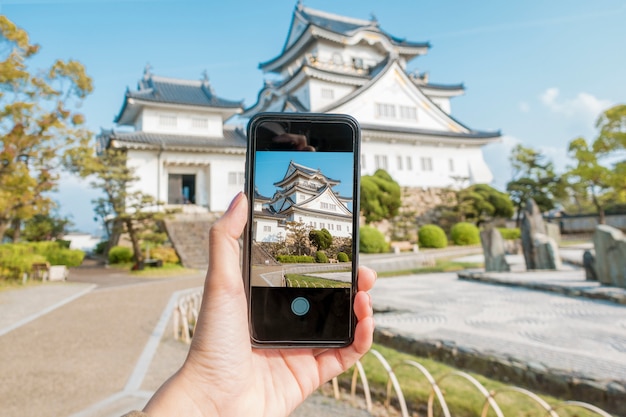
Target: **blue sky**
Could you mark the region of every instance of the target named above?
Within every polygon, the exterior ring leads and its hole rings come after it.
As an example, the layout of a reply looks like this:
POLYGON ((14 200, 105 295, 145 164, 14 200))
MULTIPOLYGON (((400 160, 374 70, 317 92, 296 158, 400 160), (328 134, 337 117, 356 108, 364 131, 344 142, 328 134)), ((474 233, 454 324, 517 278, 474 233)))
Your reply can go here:
MULTIPOLYGON (((429 72, 431 81, 437 83, 464 83, 467 94, 452 100, 452 115, 469 127, 480 130, 500 129, 504 136, 502 142, 485 148, 485 157, 496 178, 494 185, 502 188, 511 177, 508 159, 511 149, 517 142, 541 149, 563 170, 567 163, 565 150, 569 141, 578 136, 593 137, 595 119, 601 111, 614 104, 626 102, 626 85, 624 81, 626 30, 626 3, 622 0, 541 0, 513 1, 440 0, 436 1, 396 0, 385 2, 370 0, 304 0, 305 6, 354 17, 368 19, 373 12, 383 29, 395 36, 415 41, 428 41, 433 46, 428 54, 411 62, 408 69, 429 72)), ((30 33, 31 40, 43 46, 33 66, 40 69, 57 58, 81 60, 95 81, 95 91, 82 106, 92 131, 113 127, 113 119, 120 109, 125 88, 135 88, 146 64, 150 63, 154 74, 198 80, 205 69, 217 94, 228 99, 244 100, 246 106, 253 104, 265 78, 257 65, 279 54, 284 42, 296 0, 250 1, 169 0, 0 0, 0 12, 30 33)), ((79 230, 94 231, 93 210, 90 201, 96 194, 75 178, 65 177, 58 198, 62 213, 71 215, 79 230)))
POLYGON ((261 174, 256 177, 255 184, 259 192, 266 197, 272 197, 276 189, 274 183, 283 179, 289 165, 292 160, 296 163, 314 169, 318 169, 329 178, 342 182, 332 189, 338 193, 343 197, 352 197, 353 171, 353 154, 348 152, 291 152, 287 151, 277 152, 265 152, 261 151, 256 153, 255 161, 256 167, 256 172, 261 174))

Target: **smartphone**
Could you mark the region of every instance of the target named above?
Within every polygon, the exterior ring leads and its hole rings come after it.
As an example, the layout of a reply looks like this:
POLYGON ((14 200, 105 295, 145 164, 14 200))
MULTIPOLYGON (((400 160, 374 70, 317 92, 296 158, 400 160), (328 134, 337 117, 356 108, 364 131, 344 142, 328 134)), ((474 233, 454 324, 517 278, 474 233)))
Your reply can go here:
POLYGON ((261 113, 253 117, 248 124, 248 144, 246 164, 246 192, 249 203, 248 221, 244 234, 243 273, 248 299, 249 325, 252 344, 258 347, 307 347, 330 348, 347 346, 352 343, 356 321, 353 311, 353 304, 356 288, 358 257, 360 158, 360 129, 357 121, 349 115, 297 113, 261 113))

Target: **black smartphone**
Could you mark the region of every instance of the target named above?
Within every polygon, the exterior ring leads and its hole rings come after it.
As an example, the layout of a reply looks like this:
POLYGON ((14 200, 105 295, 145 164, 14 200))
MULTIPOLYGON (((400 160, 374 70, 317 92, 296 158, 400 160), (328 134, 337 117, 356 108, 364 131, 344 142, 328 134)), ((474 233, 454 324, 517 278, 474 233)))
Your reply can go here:
POLYGON ((360 161, 360 129, 357 121, 349 115, 297 113, 261 113, 253 117, 248 124, 248 144, 246 164, 246 192, 249 202, 247 227, 244 233, 243 272, 247 293, 251 342, 258 347, 342 347, 352 343, 356 321, 353 311, 353 303, 356 290, 358 255, 360 161))

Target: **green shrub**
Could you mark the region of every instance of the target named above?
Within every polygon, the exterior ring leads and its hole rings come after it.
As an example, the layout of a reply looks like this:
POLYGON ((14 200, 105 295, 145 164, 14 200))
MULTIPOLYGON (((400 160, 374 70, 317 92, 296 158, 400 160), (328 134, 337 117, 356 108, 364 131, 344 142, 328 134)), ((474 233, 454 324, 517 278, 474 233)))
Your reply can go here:
POLYGON ((347 254, 344 252, 340 252, 337 254, 337 258, 338 262, 349 262, 349 258, 347 254))
POLYGON ((373 227, 369 226, 361 226, 359 234, 359 248, 360 252, 365 253, 384 253, 389 251, 389 245, 386 241, 384 235, 380 231, 373 227))
POLYGON ((56 240, 58 241, 30 242, 18 245, 30 248, 31 252, 44 257, 46 261, 52 265, 64 265, 69 268, 81 265, 85 255, 81 250, 74 250, 68 249, 69 241, 56 240))
POLYGON ((448 244, 446 235, 442 228, 434 224, 431 224, 420 227, 418 233, 418 238, 420 247, 427 248, 445 248, 448 244))
POLYGON ((278 255, 276 258, 277 261, 281 263, 314 263, 315 259, 313 257, 305 255, 278 255))
POLYGON ((64 265, 68 267, 75 267, 81 265, 85 255, 83 251, 77 250, 73 250, 66 249, 62 250, 52 250, 48 252, 44 255, 48 262, 52 265, 64 265))
POLYGON ((321 251, 317 251, 315 254, 315 262, 318 263, 328 263, 328 258, 325 252, 321 251))
POLYGON ((108 259, 110 264, 126 263, 131 262, 133 258, 133 252, 130 248, 126 247, 118 246, 114 246, 116 247, 111 248, 108 255, 108 259))
POLYGON ((95 255, 96 254, 100 255, 104 254, 104 252, 108 244, 108 240, 103 240, 96 244, 96 245, 93 251, 95 255))
POLYGON ((459 222, 453 226, 450 232, 450 236, 452 241, 455 245, 465 246, 466 245, 474 245, 480 243, 480 232, 477 226, 471 223, 465 222, 459 222))
POLYGON ((70 240, 66 240, 56 239, 55 242, 60 246, 64 248, 69 249, 71 244, 71 242, 70 240))
POLYGON ((500 233, 505 240, 513 240, 521 238, 521 232, 519 228, 497 228, 500 233))
POLYGON ((178 264, 180 260, 176 253, 175 249, 170 247, 157 247, 149 250, 151 260, 152 259, 157 259, 163 261, 163 263, 178 264))
POLYGON ((0 278, 5 279, 21 279, 24 273, 30 273, 32 270, 32 265, 35 263, 45 263, 47 260, 43 255, 35 254, 32 246, 21 244, 4 244, 0 246, 0 278))

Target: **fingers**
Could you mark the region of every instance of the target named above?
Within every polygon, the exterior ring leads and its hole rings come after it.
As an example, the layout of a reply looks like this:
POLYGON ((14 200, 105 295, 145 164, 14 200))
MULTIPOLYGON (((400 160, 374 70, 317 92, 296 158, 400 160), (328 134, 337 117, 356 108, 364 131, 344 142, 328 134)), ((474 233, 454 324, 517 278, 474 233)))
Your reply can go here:
POLYGON ((320 382, 324 382, 352 367, 356 361, 369 351, 373 342, 374 324, 372 304, 371 298, 368 292, 374 285, 376 278, 376 272, 366 267, 360 267, 358 275, 358 291, 355 296, 354 305, 354 311, 357 318, 354 341, 351 345, 341 349, 332 349, 316 352, 316 359, 320 375, 320 382))
POLYGON ((240 286, 242 282, 241 277, 238 240, 243 231, 247 218, 247 200, 243 193, 239 193, 233 200, 225 213, 212 227, 210 231, 209 244, 209 268, 207 284, 211 286, 216 285, 221 286, 231 284, 240 286))
MULTIPOLYGON (((349 346, 339 349, 330 349, 320 353, 315 357, 318 367, 320 384, 325 382, 347 370, 356 363, 356 361, 369 351, 373 342, 374 323, 372 315, 370 314, 359 319, 355 331, 355 337, 353 343, 349 346)), ((368 297, 360 297, 359 304, 364 302, 369 303, 368 297)), ((359 309, 363 306, 358 307, 355 302, 355 309, 359 309)), ((365 293, 359 293, 365 296, 365 293)))
POLYGON ((358 291, 369 291, 374 285, 377 276, 375 271, 369 268, 364 266, 360 266, 358 272, 358 276, 357 283, 358 291))

